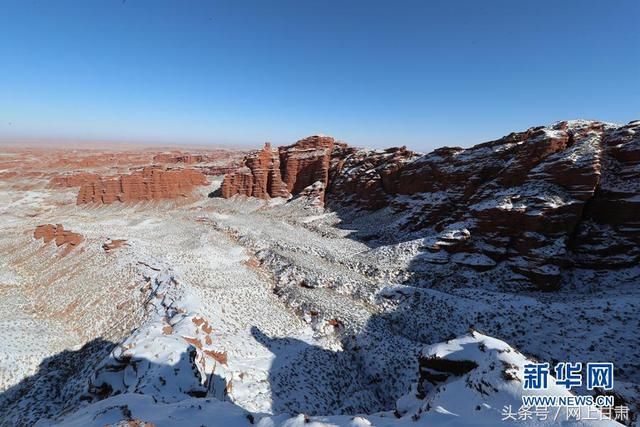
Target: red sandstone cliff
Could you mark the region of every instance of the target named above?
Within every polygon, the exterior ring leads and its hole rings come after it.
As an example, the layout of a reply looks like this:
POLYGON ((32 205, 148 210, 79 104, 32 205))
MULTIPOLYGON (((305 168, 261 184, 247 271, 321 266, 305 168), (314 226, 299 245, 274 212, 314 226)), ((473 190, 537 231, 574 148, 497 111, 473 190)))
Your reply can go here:
POLYGON ((262 198, 277 197, 287 197, 290 195, 285 184, 282 182, 280 159, 278 152, 273 150, 270 144, 266 143, 263 149, 244 158, 244 166, 232 173, 225 175, 222 185, 221 190, 223 197, 227 198, 237 194, 262 198))
POLYGON ((207 181, 205 176, 200 172, 190 169, 167 170, 153 167, 147 167, 131 174, 108 178, 102 178, 96 181, 83 184, 80 189, 77 199, 77 204, 92 203, 110 204, 117 201, 122 202, 132 202, 170 199, 188 195, 196 185, 205 185, 207 181))
POLYGON ((298 141, 292 145, 278 148, 281 162, 283 179, 287 186, 287 190, 293 194, 298 194, 307 187, 318 181, 326 186, 328 183, 330 160, 335 144, 334 139, 330 137, 318 136, 312 136, 298 141))
POLYGON ((369 209, 387 206, 395 215, 402 214, 404 231, 429 235, 424 252, 419 258, 429 268, 447 275, 460 266, 482 271, 498 270, 497 280, 529 282, 543 289, 554 289, 560 284, 564 274, 575 269, 624 269, 640 264, 640 121, 620 126, 591 121, 559 122, 551 127, 536 127, 467 149, 444 148, 412 160, 403 155, 364 151, 348 156, 333 178, 330 196, 333 200, 369 209))
MULTIPOLYGON (((318 181, 324 185, 324 193, 334 204, 368 210, 387 208, 393 220, 389 234, 404 233, 412 238, 424 237, 424 249, 415 262, 435 276, 448 277, 466 269, 495 272, 497 282, 533 284, 542 289, 556 289, 564 275, 576 269, 626 269, 640 264, 640 120, 621 127, 594 121, 558 122, 551 127, 536 127, 467 149, 457 148, 442 148, 423 156, 401 148, 382 150, 359 150, 336 143, 329 137, 311 137, 279 150, 281 174, 288 190, 296 196, 311 184, 318 181)), ((235 194, 256 195, 252 191, 256 174, 252 159, 244 168, 225 178, 224 198, 235 194)), ((257 193, 259 197, 273 196, 267 185, 267 192, 257 193)))
POLYGON ((262 198, 277 197, 288 197, 292 194, 297 195, 312 184, 319 182, 326 187, 329 180, 329 172, 334 147, 343 147, 345 144, 337 144, 332 137, 312 136, 301 140, 290 146, 281 147, 276 151, 272 149, 270 144, 266 143, 264 149, 251 154, 244 158, 243 166, 234 172, 226 175, 222 185, 222 197, 230 197, 237 194, 262 198))

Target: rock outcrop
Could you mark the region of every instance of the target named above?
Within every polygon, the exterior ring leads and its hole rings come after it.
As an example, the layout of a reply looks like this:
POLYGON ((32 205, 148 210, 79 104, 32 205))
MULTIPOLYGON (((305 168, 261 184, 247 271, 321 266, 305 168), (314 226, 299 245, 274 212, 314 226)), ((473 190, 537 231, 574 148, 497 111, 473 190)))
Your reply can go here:
POLYGON ((316 182, 320 182, 326 187, 328 183, 330 162, 335 142, 333 138, 324 136, 313 136, 297 141, 294 145, 279 147, 279 154, 282 167, 282 176, 288 191, 292 194, 298 194, 306 188, 316 182))
POLYGON ((77 204, 93 203, 106 204, 117 202, 134 202, 171 199, 188 196, 195 186, 207 184, 206 177, 200 172, 190 169, 166 169, 155 167, 146 167, 127 175, 105 178, 83 184, 80 189, 77 199, 77 204))
POLYGON ((80 244, 84 239, 81 234, 72 232, 72 231, 64 229, 63 225, 59 224, 55 225, 51 224, 44 224, 36 227, 33 235, 35 239, 43 239, 45 244, 53 240, 58 247, 65 245, 67 245, 70 249, 80 244))
POLYGON ((176 153, 161 153, 154 156, 152 160, 156 163, 179 163, 190 164, 201 163, 206 162, 210 160, 209 156, 202 154, 176 153))
POLYGON ((225 175, 221 188, 222 196, 226 198, 230 197, 236 194, 261 198, 278 197, 289 197, 289 192, 286 185, 282 180, 280 166, 280 157, 277 151, 272 149, 270 144, 266 143, 263 149, 246 157, 241 168, 232 173, 225 175))
POLYGON ((172 164, 189 165, 190 167, 199 171, 206 175, 214 176, 227 174, 233 172, 243 165, 244 155, 243 151, 219 149, 202 153, 188 153, 176 151, 160 153, 153 157, 154 164, 162 164, 167 165, 172 164))
POLYGON ((551 127, 537 127, 467 149, 443 148, 418 158, 398 153, 360 151, 348 157, 334 177, 330 195, 336 201, 370 209, 388 206, 391 212, 403 215, 402 227, 407 231, 429 236, 418 262, 434 266, 445 275, 460 267, 481 271, 501 271, 505 281, 531 283, 542 289, 556 289, 560 284, 563 274, 574 269, 625 268, 640 264, 640 121, 618 126, 592 121, 559 122, 551 127))
POLYGON ((304 189, 300 193, 300 198, 304 199, 306 206, 314 208, 320 208, 324 207, 325 189, 325 185, 321 181, 317 181, 304 189))
MULTIPOLYGON (((548 127, 536 127, 466 149, 444 147, 426 155, 415 154, 404 147, 384 150, 359 150, 336 143, 329 137, 310 137, 279 149, 281 177, 291 195, 310 194, 316 181, 323 185, 323 197, 338 205, 367 210, 386 208, 393 221, 377 230, 371 238, 382 238, 386 228, 388 238, 397 239, 402 234, 409 240, 423 237, 424 245, 414 261, 416 269, 429 270, 434 280, 453 277, 466 269, 482 272, 497 272, 496 281, 536 286, 541 289, 552 290, 560 286, 563 275, 578 269, 626 269, 640 264, 640 120, 621 126, 594 121, 563 121, 548 127)), ((265 198, 274 195, 267 184, 266 191, 254 191, 256 181, 265 182, 265 173, 255 166, 261 153, 245 159, 245 167, 226 177, 223 192, 224 197, 240 194, 265 198)), ((278 167, 272 162, 270 173, 278 167)))
POLYGON ((394 195, 401 193, 400 183, 398 178, 405 165, 412 160, 417 159, 419 155, 403 147, 395 147, 377 151, 363 150, 356 150, 349 147, 334 151, 330 174, 331 187, 329 189, 333 199, 342 203, 348 203, 352 202, 365 209, 374 210, 387 206, 394 195))
POLYGON ((344 147, 344 144, 336 143, 333 138, 322 136, 312 136, 301 140, 292 145, 281 147, 276 151, 267 142, 262 150, 246 156, 243 162, 243 166, 234 172, 226 175, 222 185, 222 196, 227 198, 237 194, 261 198, 280 197, 286 197, 299 194, 307 188, 317 182, 321 183, 324 188, 328 186, 332 154, 335 147, 344 147))

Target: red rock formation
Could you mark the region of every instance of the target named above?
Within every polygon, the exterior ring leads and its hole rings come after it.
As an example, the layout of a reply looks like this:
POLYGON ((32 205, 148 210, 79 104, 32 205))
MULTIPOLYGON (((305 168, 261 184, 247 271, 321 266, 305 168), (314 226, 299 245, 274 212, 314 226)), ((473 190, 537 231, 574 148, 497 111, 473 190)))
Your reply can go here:
POLYGON ((83 240, 83 235, 66 230, 61 224, 53 225, 54 224, 37 225, 33 235, 35 239, 43 239, 45 244, 51 241, 55 241, 56 246, 70 245, 68 247, 74 247, 80 244, 83 240))
POLYGON ((205 175, 212 176, 218 176, 227 174, 236 171, 241 165, 241 161, 236 162, 232 162, 226 166, 194 166, 195 169, 201 172, 205 175))
POLYGON ((200 172, 190 169, 183 169, 169 170, 152 167, 147 167, 132 174, 109 178, 103 178, 95 182, 86 183, 81 186, 77 199, 77 204, 94 203, 108 204, 116 202, 132 202, 169 199, 186 196, 198 185, 205 185, 207 181, 205 176, 200 172))
POLYGON ((221 185, 221 192, 223 197, 228 198, 236 194, 240 195, 251 196, 253 191, 253 175, 251 170, 248 166, 243 166, 232 173, 226 174, 221 185))
POLYGON ((415 153, 403 147, 376 151, 360 150, 345 147, 334 152, 330 171, 331 185, 328 191, 342 202, 354 201, 360 206, 370 209, 379 209, 389 204, 392 196, 400 192, 398 180, 400 172, 407 162, 418 157, 415 153))
POLYGON ((94 150, 79 151, 72 154, 66 150, 60 153, 55 151, 48 153, 49 157, 41 160, 46 166, 54 169, 65 168, 82 169, 104 167, 124 166, 141 165, 148 164, 152 158, 151 154, 144 151, 102 152, 97 152, 94 150))
POLYGON ((503 281, 531 283, 542 289, 554 289, 560 285, 563 272, 573 268, 622 268, 638 265, 640 259, 640 121, 620 127, 589 121, 560 122, 552 127, 534 128, 464 150, 460 148, 444 148, 415 159, 409 155, 362 151, 350 155, 333 175, 329 194, 334 200, 369 209, 390 206, 392 210, 405 216, 407 230, 429 230, 430 242, 420 259, 446 276, 460 266, 486 272, 504 264, 515 274, 503 281))
POLYGON ((330 161, 335 142, 333 138, 321 136, 312 136, 298 141, 292 145, 279 148, 280 160, 282 165, 283 179, 286 184, 288 191, 293 194, 298 194, 307 187, 318 181, 327 186, 328 182, 330 161))
POLYGON ((281 178, 280 165, 280 158, 277 151, 272 150, 270 143, 265 143, 264 148, 260 151, 248 155, 244 160, 244 166, 232 173, 225 175, 221 188, 222 196, 226 198, 230 197, 236 194, 261 198, 278 197, 289 197, 289 193, 281 178))
POLYGON ((301 140, 292 145, 279 148, 277 152, 272 149, 270 144, 266 143, 264 149, 248 156, 244 159, 243 166, 234 172, 226 175, 221 188, 223 197, 230 197, 237 194, 261 198, 278 197, 288 197, 292 194, 297 195, 316 182, 320 182, 324 187, 328 185, 332 153, 335 147, 344 147, 344 144, 336 144, 332 137, 312 136, 301 140))
MULTIPOLYGON (((324 185, 324 195, 337 204, 372 210, 387 207, 394 220, 403 230, 389 230, 390 234, 408 233, 415 238, 417 232, 426 236, 423 250, 415 262, 439 277, 453 277, 466 269, 497 274, 493 280, 503 283, 516 283, 551 290, 559 287, 564 273, 573 269, 619 269, 640 265, 640 120, 621 127, 593 121, 559 122, 551 127, 536 127, 470 148, 442 148, 421 156, 402 147, 383 150, 359 150, 336 143, 329 137, 309 137, 279 150, 283 180, 291 194, 318 197, 321 187, 309 186, 316 182, 324 185)), ((257 171, 255 165, 264 163, 257 155, 245 162, 245 167, 225 178, 223 197, 240 194, 262 197, 274 196, 269 190, 254 192, 256 181, 265 182, 265 169, 257 171)))
POLYGON ((158 154, 153 157, 153 162, 163 164, 179 164, 192 165, 206 174, 213 175, 221 175, 232 171, 241 166, 244 155, 242 151, 232 150, 220 149, 199 153, 188 153, 172 151, 158 154))
POLYGON ((210 157, 206 155, 202 154, 175 153, 162 153, 154 156, 152 160, 156 163, 181 163, 188 164, 201 163, 210 161, 210 157))

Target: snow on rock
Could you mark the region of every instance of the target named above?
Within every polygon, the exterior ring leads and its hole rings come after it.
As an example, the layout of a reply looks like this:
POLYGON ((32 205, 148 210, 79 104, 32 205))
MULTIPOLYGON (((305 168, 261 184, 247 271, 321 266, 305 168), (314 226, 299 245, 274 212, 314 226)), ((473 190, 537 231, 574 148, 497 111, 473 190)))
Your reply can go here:
MULTIPOLYGON (((474 225, 466 230, 473 236, 464 244, 443 244, 448 252, 475 253, 483 268, 508 272, 501 280, 515 286, 554 290, 561 286, 563 272, 577 268, 625 268, 640 261, 640 206, 636 197, 640 189, 640 124, 636 121, 623 126, 589 120, 571 120, 532 128, 466 149, 445 147, 422 156, 403 147, 383 150, 360 150, 337 143, 327 137, 309 137, 287 147, 280 147, 280 165, 288 191, 294 194, 316 191, 306 187, 318 179, 326 188, 317 195, 337 210, 355 206, 367 210, 390 210, 400 219, 384 226, 390 232, 438 232, 458 222, 469 221, 474 225), (551 253, 535 250, 545 245, 544 239, 564 241, 562 250, 551 253), (611 239, 624 240, 623 245, 606 245, 601 227, 591 227, 592 223, 608 227, 611 239), (604 243, 597 259, 588 255, 593 239, 604 243), (556 268, 540 268, 549 263, 556 268), (506 269, 495 269, 504 264, 506 269)), ((227 175, 225 198, 235 194, 252 195, 253 179, 268 182, 251 169, 227 175)), ((434 259, 448 272, 460 263, 461 257, 438 255, 434 259)), ((416 261, 432 262, 433 255, 416 256, 416 261)), ((277 170, 271 183, 281 182, 277 170)), ((269 194, 269 190, 255 193, 258 198, 269 194)), ((476 268, 478 264, 472 261, 467 267, 476 268)))
MULTIPOLYGON (((579 268, 606 269, 626 268, 640 263, 640 208, 636 197, 640 190, 640 126, 637 121, 621 126, 596 121, 574 120, 533 128, 466 149, 442 148, 420 157, 382 155, 376 152, 359 152, 347 154, 343 162, 336 163, 327 197, 338 206, 351 205, 367 209, 388 208, 405 219, 385 226, 390 234, 393 227, 409 239, 421 234, 428 239, 436 233, 442 233, 443 239, 426 247, 426 253, 416 254, 415 263, 441 264, 439 276, 464 278, 469 272, 464 268, 455 268, 470 255, 449 256, 457 253, 476 254, 483 267, 503 275, 498 280, 512 286, 554 290, 562 286, 563 274, 579 268), (467 222, 468 239, 456 242, 447 238, 445 230, 460 222, 467 222), (589 255, 594 244, 598 247, 597 257, 589 255), (552 250, 545 249, 548 241, 555 242, 552 250), (379 171, 394 171, 383 178, 379 171), (433 255, 434 250, 448 253, 433 255)), ((473 270, 478 264, 472 261, 465 266, 473 270)))
POLYGON ((89 393, 97 398, 127 393, 141 393, 152 397, 159 402, 172 403, 191 397, 217 396, 222 399, 228 390, 224 367, 227 363, 227 354, 212 338, 213 330, 208 320, 200 314, 199 303, 179 281, 174 272, 169 269, 147 277, 147 283, 150 293, 146 304, 148 317, 144 324, 113 350, 112 354, 99 365, 89 387, 89 393))
MULTIPOLYGON (((504 419, 508 407, 516 413, 522 404, 522 395, 571 396, 570 392, 550 377, 548 390, 524 391, 522 385, 524 378, 524 365, 533 362, 504 342, 477 332, 472 333, 441 343, 424 347, 420 357, 418 381, 413 384, 409 393, 397 400, 395 410, 370 414, 311 416, 303 414, 293 415, 281 414, 273 416, 249 413, 231 403, 212 398, 200 398, 186 397, 169 402, 156 399, 156 395, 140 392, 119 394, 80 409, 62 420, 60 426, 94 426, 115 425, 120 422, 153 423, 156 427, 177 425, 192 426, 250 426, 271 427, 315 426, 319 427, 340 426, 387 426, 391 427, 410 426, 524 426, 564 425, 581 426, 622 426, 612 420, 587 420, 599 411, 596 407, 580 406, 581 421, 567 412, 565 407, 548 407, 549 418, 545 421, 533 416, 527 419, 504 419)), ((53 425, 42 421, 39 426, 53 425)))
POLYGON ((36 426, 41 427, 58 425, 68 427, 102 427, 106 426, 169 427, 177 426, 198 427, 205 425, 211 427, 247 427, 252 425, 253 416, 242 409, 228 402, 219 401, 213 398, 189 398, 171 403, 158 402, 152 396, 138 393, 126 393, 117 395, 82 408, 66 417, 58 423, 45 420, 38 422, 36 426))
MULTIPOLYGON (((2 207, 13 211, 6 222, 23 232, 1 236, 3 329, 8 351, 0 352, 0 375, 19 368, 20 376, 6 376, 2 384, 13 385, 28 372, 35 375, 1 397, 0 425, 30 424, 51 425, 257 425, 265 427, 286 425, 399 426, 545 425, 531 421, 500 421, 504 405, 521 406, 523 365, 531 361, 613 361, 616 366, 616 395, 636 413, 639 378, 635 350, 640 344, 637 324, 640 279, 638 233, 638 121, 622 127, 585 120, 531 129, 468 149, 442 148, 422 157, 403 148, 359 150, 334 142, 332 150, 320 149, 321 136, 277 152, 269 147, 262 164, 236 170, 238 198, 207 198, 209 187, 179 207, 170 204, 87 206, 65 206, 51 188, 36 197, 25 197, 0 182, 2 207), (41 272, 43 262, 56 248, 37 244, 25 230, 61 220, 86 237, 79 251, 41 272), (55 357, 33 372, 42 357, 24 344, 24 335, 44 348, 53 337, 69 334, 64 325, 86 334, 55 345, 55 357), (76 344, 101 336, 113 326, 119 331, 93 351, 76 351, 76 344), (268 194, 288 184, 303 197, 262 199, 243 196, 268 194), (129 245, 105 253, 109 234, 127 241, 129 245), (290 174, 281 183, 273 180, 290 154, 290 174), (23 302, 36 291, 45 295, 31 308, 23 302), (487 332, 463 335, 471 325, 487 332), (145 263, 142 284, 135 263, 145 263), (43 321, 46 315, 61 319, 55 323, 43 321), (322 211, 321 198, 331 210, 322 211)), ((553 380, 548 394, 567 395, 553 380)))
POLYGON ((398 401, 397 410, 404 417, 411 417, 426 425, 454 425, 459 426, 482 425, 492 426, 501 425, 553 425, 557 423, 570 423, 574 425, 585 425, 612 426, 621 424, 611 421, 587 421, 588 414, 599 413, 596 407, 580 406, 581 421, 572 420, 564 407, 550 407, 550 416, 546 423, 534 416, 529 420, 503 420, 505 408, 511 407, 511 411, 517 413, 522 404, 522 395, 571 396, 571 392, 564 387, 556 384, 554 378, 550 376, 548 390, 523 390, 524 365, 534 362, 503 341, 473 331, 468 334, 443 343, 428 346, 424 349, 420 358, 420 379, 409 394, 398 401))

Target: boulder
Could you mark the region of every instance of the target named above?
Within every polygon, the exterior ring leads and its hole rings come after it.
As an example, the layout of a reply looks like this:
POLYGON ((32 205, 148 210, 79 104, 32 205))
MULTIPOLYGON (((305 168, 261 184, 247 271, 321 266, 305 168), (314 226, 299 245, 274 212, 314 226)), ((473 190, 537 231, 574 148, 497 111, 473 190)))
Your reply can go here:
POLYGON ((102 244, 102 247, 105 252, 109 252, 124 246, 128 246, 127 240, 123 239, 111 239, 106 242, 102 244))

